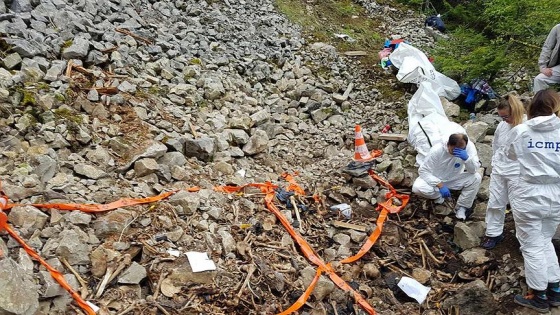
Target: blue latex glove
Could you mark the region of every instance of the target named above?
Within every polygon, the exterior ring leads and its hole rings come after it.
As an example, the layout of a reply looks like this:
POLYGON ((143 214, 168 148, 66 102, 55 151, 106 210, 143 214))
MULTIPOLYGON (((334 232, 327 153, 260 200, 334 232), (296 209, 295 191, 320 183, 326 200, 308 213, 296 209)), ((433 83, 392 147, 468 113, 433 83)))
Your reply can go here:
POLYGON ((455 148, 453 150, 453 156, 457 157, 465 161, 469 158, 467 151, 465 149, 455 148))
POLYGON ((443 198, 447 198, 451 197, 451 193, 449 189, 448 189, 445 185, 440 188, 439 189, 440 192, 443 198))

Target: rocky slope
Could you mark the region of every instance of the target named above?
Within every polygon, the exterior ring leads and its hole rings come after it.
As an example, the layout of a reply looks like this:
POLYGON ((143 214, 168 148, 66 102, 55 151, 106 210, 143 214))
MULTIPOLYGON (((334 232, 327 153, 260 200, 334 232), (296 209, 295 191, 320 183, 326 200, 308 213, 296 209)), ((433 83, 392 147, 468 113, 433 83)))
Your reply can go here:
MULTIPOLYGON (((368 146, 385 151, 373 168, 398 188, 406 191, 417 176, 413 149, 405 142, 379 140, 378 131, 390 123, 393 133, 407 133, 405 107, 410 94, 395 99, 381 86, 404 90, 390 73, 362 66, 357 58, 344 57, 331 45, 303 38, 300 28, 278 12, 273 1, 122 1, 0 0, 0 128, 0 175, 3 189, 13 203, 20 203, 7 216, 14 229, 83 296, 98 306, 102 314, 269 314, 282 312, 302 294, 315 274, 314 265, 305 259, 282 226, 264 206, 261 192, 229 195, 212 190, 216 185, 272 182, 283 186, 282 172, 299 173, 296 179, 310 196, 315 193, 325 197, 325 206, 348 202, 354 211, 352 222, 365 228, 361 231, 337 227, 331 221, 341 217, 306 199, 300 233, 381 314, 434 314, 460 307, 462 314, 496 314, 499 300, 519 291, 519 254, 495 254, 476 248, 484 229, 483 223, 488 177, 480 193, 475 222, 456 223, 443 208, 433 213, 429 204, 416 199, 398 216, 392 214, 377 245, 357 263, 342 266, 335 262, 356 252, 376 223, 375 205, 383 200, 385 189, 368 177, 354 177, 342 171, 353 154, 353 131, 356 123, 365 127, 368 146), (103 214, 39 209, 30 203, 108 203, 125 197, 139 198, 199 185, 200 192, 183 191, 154 204, 124 207, 103 214), (394 285, 402 275, 410 275, 433 288, 428 302, 420 307, 394 285), (188 251, 208 252, 218 271, 194 273, 184 253, 188 251), (426 259, 422 243, 429 247, 435 259, 426 259)), ((0 314, 68 314, 80 312, 70 296, 10 237, 4 234, 0 240, 0 314)), ((382 19, 379 33, 404 37, 420 48, 433 45, 433 37, 424 31, 422 17, 370 1, 359 1, 371 18, 382 19)), ((323 275, 301 314, 350 314, 363 312, 347 295, 323 275)), ((486 131, 498 122, 489 114, 466 126, 477 145, 485 166, 489 166, 490 148, 486 131)), ((459 106, 448 102, 444 104, 450 116, 459 116, 459 106)), ((293 223, 296 215, 280 203, 284 215, 293 223)), ((320 4, 309 2, 309 10, 320 4)))

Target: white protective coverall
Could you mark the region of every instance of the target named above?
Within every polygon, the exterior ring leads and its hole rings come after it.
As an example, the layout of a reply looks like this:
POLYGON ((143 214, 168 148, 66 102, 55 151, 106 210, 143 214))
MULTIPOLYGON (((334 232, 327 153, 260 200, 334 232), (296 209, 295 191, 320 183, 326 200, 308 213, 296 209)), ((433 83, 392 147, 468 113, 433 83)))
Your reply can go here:
POLYGON ((511 135, 512 126, 503 120, 496 128, 492 145, 493 154, 492 159, 492 171, 490 179, 489 192, 489 200, 486 215, 486 236, 491 237, 497 237, 503 233, 506 207, 509 201, 508 193, 511 189, 511 185, 515 182, 519 174, 519 167, 518 162, 512 160, 507 157, 507 151, 513 139, 511 135))
POLYGON ((481 181, 481 176, 477 171, 480 166, 476 148, 472 141, 468 142, 466 149, 469 158, 465 161, 448 153, 447 142, 443 143, 438 143, 431 148, 419 170, 419 176, 414 183, 412 189, 413 193, 429 199, 436 199, 442 196, 436 185, 441 182, 451 190, 462 190, 457 202, 457 207, 471 208, 478 192, 481 181))
POLYGON ((557 256, 551 240, 560 222, 560 119, 556 115, 536 117, 512 129, 512 135, 514 139, 508 150, 508 157, 519 162, 520 170, 520 176, 516 184, 512 185, 510 197, 516 229, 516 236, 520 243, 520 248, 524 258, 524 266, 527 285, 533 290, 547 290, 547 283, 560 282, 560 269, 557 256))

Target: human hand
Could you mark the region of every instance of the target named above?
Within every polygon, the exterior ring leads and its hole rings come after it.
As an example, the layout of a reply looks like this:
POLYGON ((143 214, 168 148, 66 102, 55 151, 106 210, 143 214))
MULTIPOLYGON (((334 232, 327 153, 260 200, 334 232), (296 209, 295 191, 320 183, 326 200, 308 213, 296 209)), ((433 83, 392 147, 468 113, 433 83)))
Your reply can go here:
POLYGON ((469 158, 467 151, 465 149, 455 148, 453 150, 453 156, 457 157, 465 161, 469 158))
POLYGON ((451 197, 451 193, 449 189, 444 185, 443 184, 440 188, 439 186, 439 190, 443 198, 447 198, 451 197))
POLYGON ((548 77, 552 76, 552 74, 553 72, 551 68, 544 68, 540 69, 541 70, 539 71, 543 74, 548 77))

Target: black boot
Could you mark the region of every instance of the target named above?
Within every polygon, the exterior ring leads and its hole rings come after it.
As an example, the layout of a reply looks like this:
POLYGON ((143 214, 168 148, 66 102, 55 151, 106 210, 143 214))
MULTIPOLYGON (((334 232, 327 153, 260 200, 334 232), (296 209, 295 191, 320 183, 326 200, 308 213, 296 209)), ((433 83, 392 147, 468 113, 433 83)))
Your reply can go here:
POLYGON ((518 304, 535 310, 540 313, 546 313, 550 311, 550 309, 547 298, 546 291, 534 290, 529 290, 528 295, 524 297, 521 295, 516 295, 514 298, 514 302, 518 304))
POLYGON ((560 306, 560 292, 557 292, 560 287, 560 282, 555 282, 557 283, 550 283, 548 284, 547 295, 548 302, 550 306, 560 306), (552 289, 556 289, 556 291, 554 290, 552 289))

